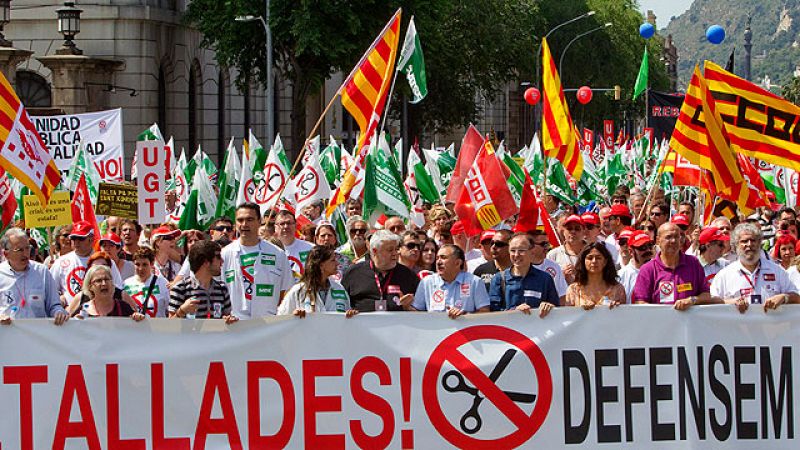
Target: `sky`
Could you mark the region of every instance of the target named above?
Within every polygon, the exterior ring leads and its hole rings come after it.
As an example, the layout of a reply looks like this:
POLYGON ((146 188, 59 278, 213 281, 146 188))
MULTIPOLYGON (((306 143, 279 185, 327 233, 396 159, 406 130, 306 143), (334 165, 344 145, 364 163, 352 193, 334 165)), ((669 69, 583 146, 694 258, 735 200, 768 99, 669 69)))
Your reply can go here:
POLYGON ((646 15, 647 10, 653 10, 657 18, 657 27, 660 29, 666 27, 669 21, 672 16, 677 16, 686 11, 691 5, 694 0, 639 0, 641 14, 646 15))

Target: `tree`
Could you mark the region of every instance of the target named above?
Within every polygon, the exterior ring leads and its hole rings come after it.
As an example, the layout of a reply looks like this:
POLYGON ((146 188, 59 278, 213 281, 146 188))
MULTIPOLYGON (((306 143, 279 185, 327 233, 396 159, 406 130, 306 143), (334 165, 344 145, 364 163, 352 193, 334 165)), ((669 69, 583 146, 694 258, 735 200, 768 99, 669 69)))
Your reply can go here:
POLYGON ((793 77, 789 82, 782 87, 781 92, 781 96, 795 104, 800 106, 800 77, 793 77))

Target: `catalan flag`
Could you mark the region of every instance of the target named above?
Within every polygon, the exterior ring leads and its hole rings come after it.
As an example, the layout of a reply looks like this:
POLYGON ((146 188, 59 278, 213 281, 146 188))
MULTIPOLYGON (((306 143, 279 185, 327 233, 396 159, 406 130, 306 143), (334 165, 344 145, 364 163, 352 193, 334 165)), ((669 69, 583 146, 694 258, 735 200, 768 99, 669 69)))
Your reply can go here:
POLYGON ((6 78, 0 72, 0 165, 7 172, 26 186, 39 198, 41 205, 46 206, 53 191, 60 181, 61 175, 55 163, 20 100, 6 78))
POLYGON ((704 78, 701 74, 698 67, 695 67, 694 73, 688 87, 684 101, 671 138, 670 145, 680 155, 684 157, 690 162, 713 173, 716 190, 722 192, 733 186, 742 182, 742 176, 736 162, 736 158, 729 145, 729 138, 724 124, 704 78))
POLYGON ((544 151, 547 156, 558 159, 569 173, 578 181, 583 173, 583 162, 574 126, 565 99, 559 76, 546 39, 545 39, 542 46, 543 50, 543 74, 542 83, 543 117, 542 134, 544 151))
POLYGON ((740 153, 736 155, 738 164, 744 181, 736 184, 723 192, 718 192, 717 195, 721 198, 735 202, 743 214, 748 215, 752 214, 755 209, 759 207, 769 207, 770 204, 764 183, 755 166, 748 157, 740 153))
POLYGON ((402 10, 398 9, 342 85, 340 91, 342 105, 353 117, 359 126, 360 134, 356 147, 357 154, 354 167, 347 171, 328 208, 328 214, 332 213, 334 208, 345 201, 359 177, 363 177, 362 173, 365 167, 366 148, 378 125, 385 105, 394 70, 399 38, 399 30, 402 10))
POLYGON ((768 91, 725 70, 710 61, 705 61, 704 72, 708 85, 716 100, 717 109, 725 122, 732 150, 773 164, 800 170, 800 111, 800 107, 768 91))

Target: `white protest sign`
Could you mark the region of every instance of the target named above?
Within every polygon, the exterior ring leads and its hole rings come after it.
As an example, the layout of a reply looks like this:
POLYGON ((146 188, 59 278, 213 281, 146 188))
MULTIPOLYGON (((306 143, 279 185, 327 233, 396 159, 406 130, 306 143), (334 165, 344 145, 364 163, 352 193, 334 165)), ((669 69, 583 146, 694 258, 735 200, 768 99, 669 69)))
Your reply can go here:
POLYGON ((136 150, 138 157, 136 162, 137 174, 138 218, 139 224, 155 224, 162 223, 165 219, 165 175, 166 155, 165 148, 166 144, 162 141, 138 141, 136 150))
POLYGON ((66 178, 73 158, 78 150, 79 142, 83 141, 86 149, 95 165, 102 181, 120 182, 124 180, 123 126, 121 109, 78 114, 49 116, 32 116, 31 118, 44 143, 48 149, 62 175, 62 179, 66 178))
POLYGON ((768 313, 754 305, 743 315, 730 305, 694 307, 684 313, 665 306, 626 306, 589 311, 568 307, 556 308, 546 318, 514 312, 470 315, 453 320, 444 313, 399 313, 361 314, 347 320, 343 314, 314 313, 301 320, 294 317, 255 319, 227 325, 221 320, 146 319, 138 323, 120 318, 72 320, 57 328, 51 320, 15 320, 12 326, 0 326, 0 340, 20 345, 0 345, 0 438, 3 449, 100 448, 260 449, 267 448, 348 449, 352 448, 481 449, 684 449, 688 448, 763 449, 796 448, 797 368, 800 308, 790 304, 768 313))

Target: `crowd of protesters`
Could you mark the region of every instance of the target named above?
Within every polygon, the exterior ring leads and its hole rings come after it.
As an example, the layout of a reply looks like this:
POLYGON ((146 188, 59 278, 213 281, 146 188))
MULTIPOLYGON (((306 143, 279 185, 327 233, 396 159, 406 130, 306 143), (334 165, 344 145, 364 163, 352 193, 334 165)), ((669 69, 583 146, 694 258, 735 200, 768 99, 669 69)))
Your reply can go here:
POLYGON ((0 324, 23 318, 52 318, 57 326, 69 320, 121 316, 140 321, 151 318, 243 320, 275 315, 291 315, 301 318, 314 313, 341 313, 347 317, 379 311, 409 311, 445 313, 453 319, 466 314, 513 310, 545 318, 555 307, 577 307, 585 310, 629 304, 670 305, 681 312, 697 305, 727 303, 740 313, 757 304, 766 311, 800 301, 800 282, 797 214, 792 208, 765 208, 748 217, 715 217, 702 227, 693 202, 667 204, 659 194, 651 198, 622 189, 613 194, 608 204, 582 214, 547 194, 544 199, 551 222, 532 230, 517 232, 513 218, 491 230, 469 237, 451 209, 440 204, 429 209, 424 227, 412 226, 399 217, 382 217, 372 225, 361 217, 361 203, 350 200, 343 209, 348 217, 342 231, 322 218, 323 203, 304 208, 298 215, 286 210, 262 212, 258 204, 239 204, 233 220, 224 216, 213 221, 207 230, 180 230, 172 223, 143 227, 134 220, 108 216, 98 227, 85 221, 53 229, 49 252, 40 251, 23 228, 9 228, 0 238, 3 260, 0 264, 0 324))

